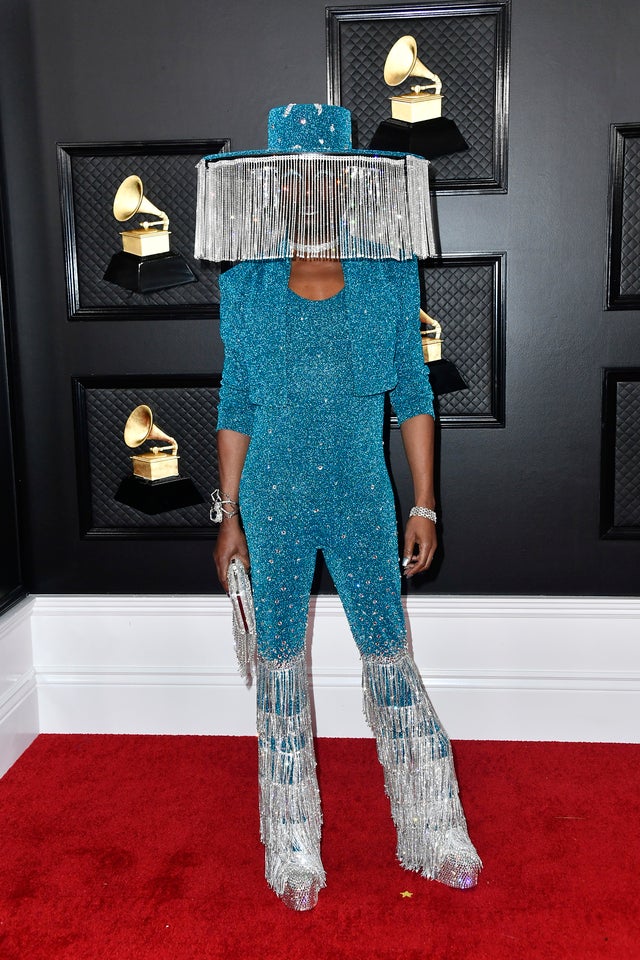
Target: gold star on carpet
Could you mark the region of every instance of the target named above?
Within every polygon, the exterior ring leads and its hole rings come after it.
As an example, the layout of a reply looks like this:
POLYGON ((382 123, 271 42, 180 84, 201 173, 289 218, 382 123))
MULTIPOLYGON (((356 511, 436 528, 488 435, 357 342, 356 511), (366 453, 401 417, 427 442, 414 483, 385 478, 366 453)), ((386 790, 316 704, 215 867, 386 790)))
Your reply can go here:
POLYGON ((411 898, 413 895, 413 893, 409 891, 402 891, 399 895, 403 898, 411 898))

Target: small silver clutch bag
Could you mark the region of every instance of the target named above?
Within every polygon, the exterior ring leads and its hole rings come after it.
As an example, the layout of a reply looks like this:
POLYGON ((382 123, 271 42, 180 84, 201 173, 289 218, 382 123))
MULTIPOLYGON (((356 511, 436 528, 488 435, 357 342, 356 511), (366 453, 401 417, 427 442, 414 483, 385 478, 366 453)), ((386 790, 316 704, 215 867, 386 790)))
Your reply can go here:
POLYGON ((239 670, 246 683, 250 687, 255 670, 256 632, 255 612, 250 578, 245 566, 237 557, 230 561, 227 573, 227 579, 229 594, 232 604, 233 636, 239 670))

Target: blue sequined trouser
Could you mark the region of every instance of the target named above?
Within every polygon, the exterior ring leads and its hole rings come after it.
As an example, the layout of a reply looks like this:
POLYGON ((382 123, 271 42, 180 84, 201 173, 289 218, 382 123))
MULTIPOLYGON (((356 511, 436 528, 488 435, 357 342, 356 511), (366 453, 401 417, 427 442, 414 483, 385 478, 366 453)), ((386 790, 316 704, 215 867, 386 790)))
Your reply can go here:
POLYGON ((316 777, 304 651, 310 590, 318 550, 322 551, 343 603, 353 635, 363 656, 394 657, 406 649, 406 633, 401 602, 397 531, 393 497, 382 449, 383 396, 345 399, 333 391, 330 399, 320 393, 257 409, 241 483, 240 505, 249 548, 256 612, 258 658, 257 689, 261 836, 265 846, 265 876, 274 891, 294 909, 306 909, 326 880, 320 857, 321 809, 316 777))

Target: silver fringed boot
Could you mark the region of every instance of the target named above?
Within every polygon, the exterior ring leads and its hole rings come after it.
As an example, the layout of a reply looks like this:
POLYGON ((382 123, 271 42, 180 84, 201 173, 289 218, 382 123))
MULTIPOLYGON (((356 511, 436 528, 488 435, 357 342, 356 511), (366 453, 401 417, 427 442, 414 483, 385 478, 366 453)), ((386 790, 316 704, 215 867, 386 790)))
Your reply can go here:
POLYGON ((405 651, 392 659, 363 658, 363 695, 365 716, 376 738, 378 755, 384 769, 385 784, 398 837, 397 856, 403 867, 455 888, 466 889, 476 885, 482 863, 468 835, 466 822, 460 801, 449 738, 442 727, 425 689, 413 658, 405 651))
POLYGON ((326 885, 325 874, 320 857, 320 843, 322 820, 309 704, 306 662, 304 654, 283 664, 257 658, 257 723, 259 754, 259 793, 261 838, 265 848, 265 875, 268 883, 288 907, 300 911, 312 909, 316 904, 319 890, 326 885))

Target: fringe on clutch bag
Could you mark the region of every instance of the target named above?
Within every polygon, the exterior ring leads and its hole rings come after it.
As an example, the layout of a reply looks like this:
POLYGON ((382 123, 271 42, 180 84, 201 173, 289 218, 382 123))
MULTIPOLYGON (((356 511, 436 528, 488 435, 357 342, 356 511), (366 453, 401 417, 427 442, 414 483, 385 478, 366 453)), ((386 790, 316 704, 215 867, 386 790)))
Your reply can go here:
POLYGON ((237 557, 230 561, 227 573, 227 579, 229 594, 232 604, 233 636, 239 671, 247 686, 251 686, 252 680, 255 675, 256 629, 255 612, 250 577, 243 563, 237 557))

